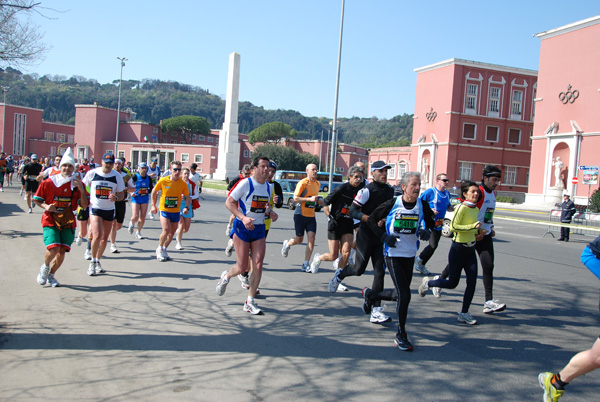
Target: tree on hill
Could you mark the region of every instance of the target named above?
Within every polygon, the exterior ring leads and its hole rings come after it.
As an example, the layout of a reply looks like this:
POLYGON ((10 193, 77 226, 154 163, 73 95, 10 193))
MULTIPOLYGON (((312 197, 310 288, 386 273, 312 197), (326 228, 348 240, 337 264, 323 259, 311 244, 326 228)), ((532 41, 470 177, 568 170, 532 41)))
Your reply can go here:
POLYGON ((274 142, 276 144, 285 137, 288 138, 295 138, 299 134, 289 125, 279 121, 274 122, 266 123, 255 129, 250 132, 248 142, 253 145, 257 142, 266 143, 274 142))
POLYGON ((210 133, 210 125, 206 118, 202 117, 188 115, 184 115, 166 119, 161 122, 161 128, 164 133, 173 132, 178 132, 182 140, 187 144, 192 144, 192 134, 198 134, 205 135, 210 133))
POLYGON ((259 155, 267 157, 278 164, 278 169, 304 171, 307 165, 311 163, 318 165, 319 161, 317 156, 307 153, 303 153, 289 147, 280 146, 272 144, 266 144, 257 147, 252 153, 251 157, 253 158, 259 155))

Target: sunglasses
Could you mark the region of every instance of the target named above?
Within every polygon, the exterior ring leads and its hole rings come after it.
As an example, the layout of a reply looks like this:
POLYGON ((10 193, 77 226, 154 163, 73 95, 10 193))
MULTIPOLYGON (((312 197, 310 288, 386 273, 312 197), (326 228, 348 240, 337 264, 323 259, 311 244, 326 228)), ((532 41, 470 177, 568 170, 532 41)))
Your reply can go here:
POLYGON ((183 169, 179 168, 174 168, 171 170, 176 171, 180 171, 183 169))
POLYGON ((441 179, 441 181, 445 182, 449 182, 449 179, 441 179))
POLYGON ((113 162, 103 162, 108 165, 112 165, 115 163, 113 162))

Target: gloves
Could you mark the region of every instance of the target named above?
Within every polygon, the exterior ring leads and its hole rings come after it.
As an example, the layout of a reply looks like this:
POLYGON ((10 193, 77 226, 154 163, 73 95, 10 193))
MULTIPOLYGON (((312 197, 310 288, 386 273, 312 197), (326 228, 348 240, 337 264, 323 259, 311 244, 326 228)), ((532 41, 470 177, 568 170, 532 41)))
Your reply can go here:
POLYGON ((337 230, 338 226, 338 225, 337 221, 330 216, 329 215, 328 222, 328 230, 329 232, 333 232, 337 230))
POLYGON ((397 239, 395 236, 391 235, 386 233, 381 236, 380 240, 389 247, 394 247, 396 243, 397 239))
POLYGON ((428 241, 430 239, 431 235, 431 233, 429 229, 421 229, 419 232, 419 239, 424 241, 428 241))

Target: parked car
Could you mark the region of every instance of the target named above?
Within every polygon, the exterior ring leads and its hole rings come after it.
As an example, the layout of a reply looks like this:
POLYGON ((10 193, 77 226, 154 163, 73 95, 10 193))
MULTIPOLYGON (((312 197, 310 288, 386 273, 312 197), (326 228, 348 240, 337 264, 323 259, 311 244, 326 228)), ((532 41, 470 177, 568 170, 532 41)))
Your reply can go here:
POLYGON ((442 236, 447 237, 452 237, 452 233, 450 230, 450 224, 454 214, 455 207, 461 203, 457 194, 450 194, 450 205, 447 210, 442 228, 442 236))
MULTIPOLYGON (((288 206, 289 210, 294 210, 298 204, 294 202, 294 192, 297 184, 300 180, 293 180, 284 179, 276 181, 280 184, 282 190, 284 199, 283 203, 288 206)), ((315 208, 315 212, 319 212, 322 207, 318 204, 315 208)), ((319 195, 319 199, 322 203, 323 198, 319 195)))

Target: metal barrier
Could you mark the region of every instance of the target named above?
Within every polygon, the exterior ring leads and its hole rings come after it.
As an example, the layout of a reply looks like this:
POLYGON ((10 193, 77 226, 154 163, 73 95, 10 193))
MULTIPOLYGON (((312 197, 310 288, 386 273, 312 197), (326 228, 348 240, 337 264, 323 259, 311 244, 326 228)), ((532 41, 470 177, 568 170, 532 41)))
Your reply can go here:
POLYGON ((547 230, 544 234, 543 237, 549 234, 554 238, 555 237, 554 232, 559 233, 561 227, 567 227, 571 228, 571 234, 596 237, 600 228, 600 214, 596 213, 576 212, 573 216, 571 223, 561 223, 561 217, 562 209, 552 209, 549 214, 549 222, 547 230))

